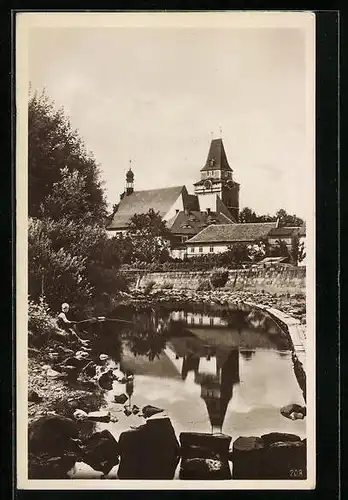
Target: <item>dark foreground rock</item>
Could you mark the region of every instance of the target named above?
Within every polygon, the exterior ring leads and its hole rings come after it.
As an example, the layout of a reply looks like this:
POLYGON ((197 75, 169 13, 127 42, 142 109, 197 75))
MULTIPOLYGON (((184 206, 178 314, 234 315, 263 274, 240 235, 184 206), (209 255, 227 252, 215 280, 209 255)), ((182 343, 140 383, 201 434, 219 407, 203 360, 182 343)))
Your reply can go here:
POLYGON ((279 442, 296 442, 301 441, 301 439, 298 435, 286 433, 273 432, 260 436, 263 441, 266 447, 270 446, 274 443, 279 442))
POLYGON ((183 458, 181 462, 179 478, 185 480, 222 480, 231 479, 231 474, 228 462, 220 460, 208 458, 199 458, 185 459, 183 458))
POLYGON ((233 479, 262 479, 264 475, 264 465, 263 461, 264 457, 264 441, 258 437, 251 436, 249 437, 238 437, 233 444, 233 449, 230 457, 233 462, 233 479))
POLYGON ((214 434, 187 432, 183 432, 180 434, 181 454, 182 458, 220 458, 223 460, 228 460, 228 456, 231 437, 223 434, 214 434))
POLYGON ((113 467, 119 463, 119 446, 116 439, 113 436, 108 430, 103 430, 105 431, 95 433, 87 439, 84 443, 83 461, 97 471, 102 471, 104 475, 108 474, 113 467))
POLYGON ((180 435, 181 451, 182 460, 180 466, 180 479, 201 480, 222 480, 232 478, 228 461, 229 447, 231 441, 231 437, 223 434, 212 434, 188 432, 182 432, 180 435))
POLYGON ((81 451, 78 439, 78 428, 75 422, 68 418, 57 415, 52 416, 44 416, 33 422, 29 427, 28 445, 29 459, 29 468, 28 473, 30 479, 52 479, 67 478, 67 472, 73 467, 79 456, 81 451))
POLYGON ((121 460, 118 472, 119 479, 173 479, 175 471, 179 458, 179 444, 176 437, 174 429, 169 418, 149 419, 143 426, 121 433, 119 440, 119 447, 121 460))
POLYGON ((233 444, 233 450, 231 455, 231 459, 233 463, 232 474, 233 479, 268 479, 272 480, 281 479, 306 479, 306 440, 301 441, 300 437, 293 434, 279 433, 275 432, 264 435, 260 438, 256 437, 239 437, 233 444))

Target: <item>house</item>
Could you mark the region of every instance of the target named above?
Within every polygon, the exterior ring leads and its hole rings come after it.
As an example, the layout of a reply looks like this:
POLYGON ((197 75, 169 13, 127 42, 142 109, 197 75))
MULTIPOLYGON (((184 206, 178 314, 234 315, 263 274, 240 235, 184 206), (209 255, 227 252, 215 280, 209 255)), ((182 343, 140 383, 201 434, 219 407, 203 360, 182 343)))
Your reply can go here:
POLYGON ((125 191, 121 194, 119 203, 107 227, 109 237, 127 232, 133 214, 147 213, 150 208, 161 215, 172 235, 171 244, 172 256, 182 258, 185 252, 185 243, 187 239, 197 234, 205 228, 212 224, 233 224, 238 221, 239 211, 239 184, 233 180, 233 172, 228 162, 222 139, 212 139, 206 161, 200 172, 200 180, 194 184, 194 194, 190 194, 184 185, 156 189, 136 191, 134 187, 134 173, 130 168, 126 174, 126 180, 125 191))
POLYGON ((266 239, 271 231, 277 227, 278 222, 269 222, 267 223, 243 223, 229 224, 211 225, 204 229, 198 234, 187 240, 186 244, 187 250, 187 256, 190 257, 212 253, 221 253, 227 251, 230 245, 238 243, 249 244, 266 239))
POLYGON ((298 227, 278 227, 273 229, 269 234, 268 238, 268 242, 270 246, 278 246, 279 241, 283 241, 287 246, 290 250, 292 243, 294 236, 298 236, 301 242, 305 237, 305 225, 298 227))

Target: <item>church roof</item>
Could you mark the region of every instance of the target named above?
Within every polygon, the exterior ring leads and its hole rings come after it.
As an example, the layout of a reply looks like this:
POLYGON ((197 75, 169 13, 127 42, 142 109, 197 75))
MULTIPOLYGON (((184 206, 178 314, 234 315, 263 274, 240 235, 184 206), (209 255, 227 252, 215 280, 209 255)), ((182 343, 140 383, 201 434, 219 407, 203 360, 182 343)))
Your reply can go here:
POLYGON ((264 238, 268 236, 271 230, 277 226, 277 222, 270 222, 268 223, 247 223, 229 224, 211 225, 203 230, 195 236, 186 242, 188 243, 225 243, 250 242, 264 238))
POLYGON ((232 171, 231 167, 229 166, 226 154, 223 143, 221 138, 219 139, 213 139, 211 143, 207 159, 205 165, 200 171, 219 170, 225 170, 232 171))
POLYGON ((135 191, 128 195, 125 195, 120 202, 118 209, 107 229, 122 229, 127 228, 132 217, 136 214, 147 213, 149 209, 153 209, 156 212, 158 212, 162 218, 168 211, 186 188, 183 185, 166 188, 140 191, 135 191))
POLYGON ((222 213, 214 212, 207 213, 207 212, 196 211, 192 211, 185 213, 184 211, 180 211, 175 217, 168 222, 168 227, 172 234, 195 235, 211 224, 214 219, 216 224, 220 224, 233 223, 232 217, 228 218, 227 216, 222 213))

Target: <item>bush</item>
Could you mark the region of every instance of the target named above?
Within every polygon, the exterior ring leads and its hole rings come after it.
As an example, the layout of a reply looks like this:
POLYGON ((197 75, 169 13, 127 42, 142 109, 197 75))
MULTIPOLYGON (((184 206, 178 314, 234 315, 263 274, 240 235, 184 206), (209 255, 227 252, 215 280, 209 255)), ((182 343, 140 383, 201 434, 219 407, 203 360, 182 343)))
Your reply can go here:
POLYGON ((226 269, 216 269, 211 273, 210 277, 210 281, 213 287, 216 288, 220 288, 225 286, 228 280, 229 275, 229 271, 226 269))
POLYGON ((52 334, 60 333, 60 330, 55 320, 52 316, 49 308, 43 297, 41 297, 38 303, 31 300, 28 301, 28 327, 30 343, 39 345, 48 340, 52 334))
POLYGON ((199 291, 208 291, 212 290, 212 285, 210 281, 211 280, 207 278, 205 279, 201 279, 199 282, 196 290, 199 291))
POLYGON ((156 283, 154 280, 150 280, 146 282, 144 288, 144 292, 146 295, 150 293, 151 292, 153 288, 156 283))

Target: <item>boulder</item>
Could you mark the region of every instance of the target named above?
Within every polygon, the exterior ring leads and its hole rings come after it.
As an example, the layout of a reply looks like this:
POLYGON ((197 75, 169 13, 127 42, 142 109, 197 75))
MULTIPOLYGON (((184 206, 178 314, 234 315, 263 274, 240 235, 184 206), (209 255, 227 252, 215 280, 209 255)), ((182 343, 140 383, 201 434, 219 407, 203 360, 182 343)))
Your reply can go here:
POLYGON ((139 414, 140 410, 138 406, 137 405, 133 405, 132 410, 132 412, 134 415, 139 414))
POLYGON ((97 411, 94 411, 87 414, 87 418, 90 420, 101 422, 109 422, 111 417, 110 412, 106 410, 101 410, 97 411))
POLYGON ((49 415, 41 417, 29 425, 28 443, 29 461, 28 473, 30 479, 45 479, 66 478, 68 472, 74 465, 78 458, 81 451, 78 438, 78 428, 75 422, 68 418, 57 415, 49 415))
POLYGON ((261 438, 252 436, 240 437, 234 441, 232 452, 229 458, 233 461, 232 475, 233 479, 262 479, 264 475, 264 442, 261 438))
POLYGON ((220 458, 223 460, 228 460, 229 448, 231 440, 230 436, 222 434, 194 433, 193 432, 183 432, 180 434, 181 454, 182 458, 220 458))
POLYGON ((101 388, 105 390, 112 390, 113 384, 113 377, 112 370, 110 370, 106 372, 100 375, 100 376, 98 379, 98 383, 101 388))
POLYGON ((28 395, 28 401, 31 402, 37 403, 41 402, 43 398, 40 396, 38 394, 35 390, 29 390, 28 395))
POLYGON ((231 474, 228 462, 209 458, 199 458, 185 459, 183 458, 181 462, 179 475, 180 479, 189 480, 224 480, 231 479, 231 474))
POLYGON ((260 436, 263 441, 266 448, 277 442, 292 442, 301 441, 301 438, 295 434, 273 432, 271 433, 260 436))
POLYGON ((121 433, 119 440, 119 445, 121 460, 118 472, 119 479, 173 479, 175 471, 179 458, 179 444, 176 437, 174 429, 168 417, 159 419, 149 420, 143 425, 137 428, 121 433))
POLYGON ((296 404, 291 404, 285 406, 280 409, 281 414, 285 417, 291 419, 295 420, 296 419, 303 419, 306 415, 306 407, 296 404))
POLYGON ((115 394, 114 397, 114 402, 119 404, 123 404, 128 400, 128 396, 127 395, 123 393, 124 394, 115 394))
POLYGON ((163 412, 164 410, 160 408, 152 406, 153 405, 147 405, 143 407, 142 412, 143 416, 146 418, 148 418, 155 414, 163 412))
POLYGON ((84 442, 83 461, 94 469, 103 472, 105 475, 109 473, 112 468, 119 463, 119 447, 116 440, 108 430, 102 430, 104 431, 95 433, 84 442))
POLYGON ((283 441, 279 441, 271 444, 265 451, 264 464, 265 475, 264 476, 265 479, 306 479, 306 444, 302 441, 291 441, 287 442, 283 441))

